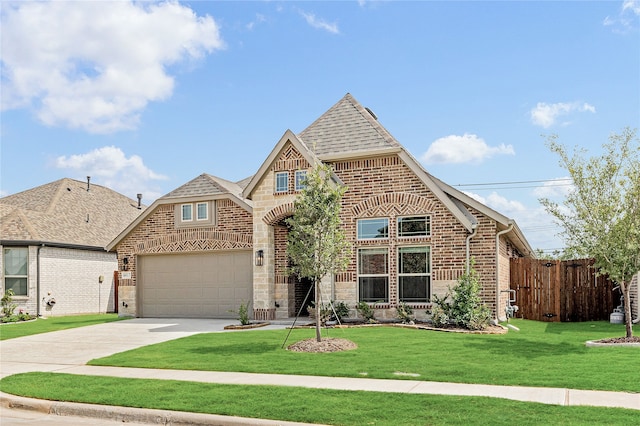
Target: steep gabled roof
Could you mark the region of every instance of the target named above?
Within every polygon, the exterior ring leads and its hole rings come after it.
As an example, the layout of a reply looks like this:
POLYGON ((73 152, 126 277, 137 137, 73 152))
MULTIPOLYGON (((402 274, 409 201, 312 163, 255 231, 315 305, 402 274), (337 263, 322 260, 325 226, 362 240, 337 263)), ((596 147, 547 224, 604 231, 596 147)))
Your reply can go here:
POLYGON ((0 198, 0 238, 5 242, 25 242, 50 243, 103 248, 123 229, 144 211, 137 208, 137 202, 111 189, 98 185, 66 178, 59 180, 19 193, 0 198))
POLYGON ((139 216, 133 221, 121 232, 111 240, 107 246, 107 250, 111 250, 123 239, 161 205, 171 204, 183 202, 188 202, 201 201, 213 199, 230 199, 249 212, 252 212, 252 208, 251 201, 241 196, 243 187, 239 184, 211 175, 204 173, 184 184, 158 199, 146 210, 145 214, 139 216))
POLYGON ((271 166, 278 158, 280 154, 287 144, 291 143, 298 152, 306 159, 308 163, 313 165, 321 162, 317 157, 291 130, 287 130, 276 144, 255 175, 253 175, 248 183, 245 187, 242 193, 244 198, 251 199, 253 190, 260 182, 271 166))
POLYGON ((320 158, 324 160, 339 156, 356 157, 358 153, 369 155, 375 151, 396 150, 402 147, 393 137, 377 120, 371 111, 365 108, 348 93, 344 97, 298 135, 301 140, 320 158))

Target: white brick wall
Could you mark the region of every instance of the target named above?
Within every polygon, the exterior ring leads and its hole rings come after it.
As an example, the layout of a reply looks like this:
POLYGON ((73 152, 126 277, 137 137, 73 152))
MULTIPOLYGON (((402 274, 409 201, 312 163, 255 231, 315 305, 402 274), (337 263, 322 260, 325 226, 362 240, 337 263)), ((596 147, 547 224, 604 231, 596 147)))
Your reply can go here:
POLYGON ((114 312, 114 292, 113 271, 117 269, 116 253, 63 248, 45 247, 40 248, 40 296, 38 301, 38 247, 32 245, 29 249, 29 286, 27 298, 14 297, 14 302, 18 305, 16 312, 21 309, 32 314, 36 314, 39 303, 41 316, 57 316, 75 314, 114 312), (56 302, 52 307, 45 303, 50 298, 54 298, 56 302), (104 277, 103 283, 98 282, 100 275, 104 277))

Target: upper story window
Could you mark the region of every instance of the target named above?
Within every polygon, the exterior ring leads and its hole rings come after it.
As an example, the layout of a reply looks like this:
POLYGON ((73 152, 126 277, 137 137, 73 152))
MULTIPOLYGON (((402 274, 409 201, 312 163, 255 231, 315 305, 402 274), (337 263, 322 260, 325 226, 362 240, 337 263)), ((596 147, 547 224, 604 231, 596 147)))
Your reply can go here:
POLYGON ((430 236, 430 216, 410 216, 408 217, 398 217, 398 225, 397 229, 398 237, 409 237, 426 236, 430 236))
POLYGON ((208 203, 204 202, 200 203, 196 203, 196 212, 197 216, 196 217, 198 221, 208 220, 209 215, 208 214, 208 203))
POLYGON ((191 204, 183 204, 181 207, 181 221, 184 222, 192 221, 193 219, 193 205, 191 204))
POLYGON ((210 201, 195 201, 190 203, 176 204, 174 206, 174 213, 175 227, 199 227, 216 226, 216 203, 215 199, 210 201))
POLYGON ((307 171, 305 170, 299 170, 295 172, 295 189, 296 191, 300 191, 304 189, 306 185, 305 182, 307 171))
POLYGON ((361 240, 364 239, 384 239, 389 237, 389 222, 388 218, 376 218, 372 219, 358 219, 357 224, 357 239, 361 240))
POLYGON ((15 296, 28 296, 28 247, 10 247, 4 249, 3 255, 4 273, 4 291, 11 290, 13 291, 15 296))
POLYGON ((288 185, 289 173, 287 172, 277 172, 275 178, 275 192, 278 193, 287 192, 288 190, 288 185))

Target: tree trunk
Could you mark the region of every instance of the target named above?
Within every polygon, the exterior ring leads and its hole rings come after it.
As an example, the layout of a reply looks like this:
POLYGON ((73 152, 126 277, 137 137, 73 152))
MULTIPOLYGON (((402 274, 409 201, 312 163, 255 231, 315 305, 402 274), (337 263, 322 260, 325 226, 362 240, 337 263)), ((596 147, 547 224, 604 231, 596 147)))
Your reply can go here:
POLYGON ((630 285, 626 282, 622 282, 620 285, 620 289, 622 293, 624 300, 624 313, 626 333, 626 337, 629 338, 633 337, 632 326, 632 319, 630 299, 630 285))
POLYGON ((317 342, 321 342, 321 325, 320 310, 319 287, 320 283, 318 279, 315 279, 314 282, 315 290, 314 288, 315 300, 316 323, 316 338, 317 342))

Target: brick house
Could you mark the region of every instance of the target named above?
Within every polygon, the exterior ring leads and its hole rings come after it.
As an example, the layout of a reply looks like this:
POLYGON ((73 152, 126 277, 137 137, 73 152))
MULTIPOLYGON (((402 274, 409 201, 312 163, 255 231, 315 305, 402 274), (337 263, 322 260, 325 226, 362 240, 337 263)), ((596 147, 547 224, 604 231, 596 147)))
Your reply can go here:
POLYGON ((309 283, 286 274, 286 218, 292 215, 294 202, 306 172, 317 162, 331 164, 335 180, 349 187, 342 201, 341 218, 348 240, 352 243, 352 257, 348 271, 327 278, 320 288, 323 300, 345 301, 352 309, 359 300, 374 304, 378 319, 395 317, 395 306, 402 301, 412 305, 418 316, 424 316, 432 295, 445 293, 467 269, 472 258, 481 279, 483 299, 497 317, 503 317, 509 283, 509 257, 533 256, 531 247, 515 222, 430 175, 418 162, 378 121, 374 114, 348 94, 298 135, 287 129, 254 176, 239 182, 231 182, 206 174, 201 175, 156 201, 106 247, 117 252, 121 276, 119 293, 129 315, 144 316, 230 317, 241 303, 250 302, 254 318, 267 320, 292 317, 304 309, 303 302, 309 283))
POLYGON ((15 294, 13 301, 17 304, 16 313, 20 309, 33 314, 48 316, 89 313, 116 312, 115 299, 114 271, 118 268, 116 254, 109 252, 104 247, 143 211, 143 206, 125 196, 105 187, 71 179, 65 178, 25 191, 0 198, 0 264, 2 293, 11 288, 15 294))

